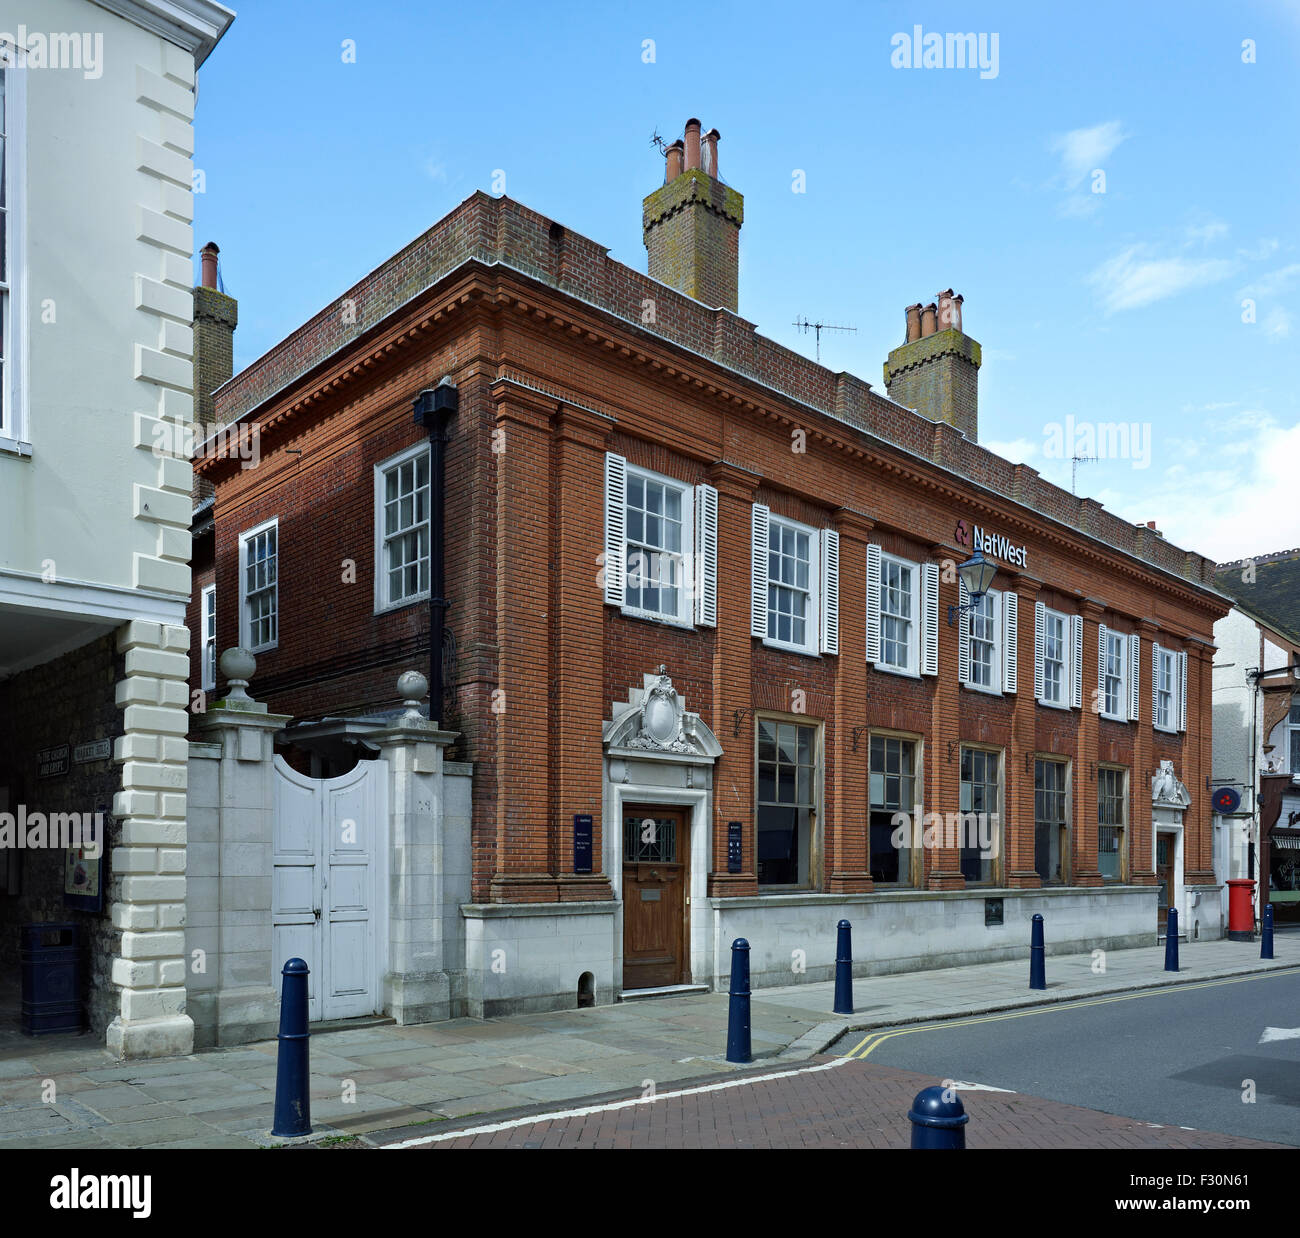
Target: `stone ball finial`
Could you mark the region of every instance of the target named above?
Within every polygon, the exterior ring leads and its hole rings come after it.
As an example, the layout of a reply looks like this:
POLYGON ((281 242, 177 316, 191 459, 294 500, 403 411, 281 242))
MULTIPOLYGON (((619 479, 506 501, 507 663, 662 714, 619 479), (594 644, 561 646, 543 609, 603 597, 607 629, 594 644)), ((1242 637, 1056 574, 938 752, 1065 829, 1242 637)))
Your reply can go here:
POLYGON ((402 673, 397 680, 397 689, 406 707, 403 721, 408 722, 425 721, 419 711, 419 704, 428 692, 428 679, 418 671, 409 670, 402 673))
POLYGON ((229 688, 226 700, 247 701, 251 700, 246 690, 249 681, 255 672, 257 663, 253 654, 244 647, 232 647, 222 653, 219 660, 219 669, 228 682, 229 688))

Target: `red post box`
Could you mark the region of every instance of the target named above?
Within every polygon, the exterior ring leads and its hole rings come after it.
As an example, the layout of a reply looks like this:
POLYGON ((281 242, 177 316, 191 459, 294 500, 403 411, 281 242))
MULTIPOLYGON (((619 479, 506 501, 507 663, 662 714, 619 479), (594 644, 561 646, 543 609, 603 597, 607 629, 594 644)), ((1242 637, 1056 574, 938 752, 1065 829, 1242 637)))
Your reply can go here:
POLYGON ((1229 879, 1227 883, 1229 887, 1229 912, 1228 939, 1238 941, 1253 941, 1255 921, 1253 899, 1255 881, 1251 879, 1229 879))

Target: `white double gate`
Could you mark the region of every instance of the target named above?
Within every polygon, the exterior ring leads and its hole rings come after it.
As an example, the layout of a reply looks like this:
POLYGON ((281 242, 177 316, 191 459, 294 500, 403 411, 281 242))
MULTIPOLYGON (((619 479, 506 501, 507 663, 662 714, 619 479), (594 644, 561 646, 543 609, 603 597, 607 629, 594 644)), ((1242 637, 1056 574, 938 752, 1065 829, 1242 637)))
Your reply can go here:
POLYGON ((359 761, 352 771, 332 779, 314 779, 296 772, 278 754, 275 758, 272 907, 273 925, 273 983, 279 991, 281 969, 288 959, 299 956, 309 965, 309 1017, 312 1021, 360 1016, 380 1012, 387 939, 387 764, 382 760, 359 761))

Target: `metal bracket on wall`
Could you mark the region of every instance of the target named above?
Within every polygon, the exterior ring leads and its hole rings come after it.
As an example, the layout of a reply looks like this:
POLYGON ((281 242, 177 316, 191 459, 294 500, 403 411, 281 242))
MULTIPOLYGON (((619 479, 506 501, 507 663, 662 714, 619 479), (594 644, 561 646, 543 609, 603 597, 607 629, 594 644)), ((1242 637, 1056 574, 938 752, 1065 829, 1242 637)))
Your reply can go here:
POLYGON ((858 749, 860 735, 869 730, 869 725, 864 725, 853 728, 852 733, 852 751, 856 753, 858 749))
POLYGON ((740 729, 746 715, 754 716, 754 712, 753 708, 740 708, 733 711, 733 737, 739 737, 740 729))

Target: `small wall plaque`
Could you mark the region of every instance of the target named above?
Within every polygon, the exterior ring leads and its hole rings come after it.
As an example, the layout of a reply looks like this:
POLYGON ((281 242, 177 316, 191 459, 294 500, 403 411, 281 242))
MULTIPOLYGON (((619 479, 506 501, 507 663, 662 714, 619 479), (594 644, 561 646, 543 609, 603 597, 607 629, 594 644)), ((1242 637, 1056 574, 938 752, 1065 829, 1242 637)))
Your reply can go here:
POLYGON ((82 764, 109 759, 112 754, 112 740, 105 739, 77 745, 73 751, 73 761, 78 764, 82 764))
POLYGON ((36 755, 37 771, 37 777, 41 779, 64 776, 69 772, 70 762, 70 747, 67 743, 38 751, 36 755))
POLYGON ((574 834, 574 872, 578 874, 588 874, 592 872, 593 844, 593 817, 589 814, 575 814, 573 818, 574 834))
POLYGON ((986 926, 1004 925, 1004 907, 1002 898, 986 898, 984 902, 986 926))
POLYGON ((727 858, 727 873, 737 874, 742 871, 742 823, 738 821, 730 821, 728 825, 727 858))

